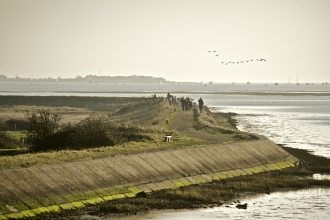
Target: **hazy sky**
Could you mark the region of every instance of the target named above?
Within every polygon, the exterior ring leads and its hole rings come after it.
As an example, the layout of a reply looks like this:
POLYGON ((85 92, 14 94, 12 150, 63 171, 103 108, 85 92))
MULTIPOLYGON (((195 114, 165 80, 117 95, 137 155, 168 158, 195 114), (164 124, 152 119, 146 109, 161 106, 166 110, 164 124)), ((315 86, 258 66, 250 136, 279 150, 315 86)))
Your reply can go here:
POLYGON ((330 82, 330 0, 181 0, 33 0, 0 0, 0 73, 12 77, 16 76, 37 78, 52 77, 73 78, 77 75, 83 76, 90 75, 104 75, 113 76, 144 75, 160 77, 173 81, 220 82, 287 82, 290 76, 293 83, 299 75, 299 82, 330 82), (265 58, 266 62, 254 62, 225 65, 220 62, 239 61, 265 58), (208 53, 207 50, 216 50, 216 53, 208 53))

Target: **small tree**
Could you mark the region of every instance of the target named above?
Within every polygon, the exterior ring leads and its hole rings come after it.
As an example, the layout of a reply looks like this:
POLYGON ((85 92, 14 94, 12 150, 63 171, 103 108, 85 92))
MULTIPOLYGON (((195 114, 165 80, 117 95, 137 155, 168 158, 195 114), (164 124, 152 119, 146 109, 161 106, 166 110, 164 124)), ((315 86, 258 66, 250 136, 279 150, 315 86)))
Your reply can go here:
POLYGON ((51 145, 51 137, 56 133, 60 126, 60 122, 61 118, 57 114, 53 114, 48 110, 43 109, 36 112, 28 113, 27 114, 28 126, 27 131, 27 138, 33 150, 41 151, 42 150, 47 150, 47 146, 51 145))

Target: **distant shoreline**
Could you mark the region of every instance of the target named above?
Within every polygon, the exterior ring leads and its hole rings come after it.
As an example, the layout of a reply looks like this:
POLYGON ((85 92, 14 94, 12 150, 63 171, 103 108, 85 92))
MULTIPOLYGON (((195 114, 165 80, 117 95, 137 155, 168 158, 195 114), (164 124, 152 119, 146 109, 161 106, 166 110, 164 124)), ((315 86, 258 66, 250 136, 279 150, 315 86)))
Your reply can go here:
MULTIPOLYGON (((303 95, 308 96, 330 96, 330 92, 323 92, 325 91, 319 92, 300 92, 302 91, 296 92, 271 92, 267 91, 263 92, 257 92, 253 91, 249 92, 244 91, 230 92, 203 91, 170 91, 170 93, 177 94, 199 94, 204 95, 208 94, 239 95, 258 95, 263 96, 267 95, 286 96, 299 96, 303 95)), ((29 95, 29 93, 23 91, 21 92, 16 92, 0 91, 0 96, 20 96, 22 95, 27 96, 44 96, 42 95, 37 95, 34 93, 40 93, 40 94, 44 93, 48 96, 55 96, 50 94, 59 94, 59 96, 66 93, 73 94, 152 94, 156 93, 157 94, 162 93, 164 92, 158 91, 153 91, 155 92, 147 91, 106 91, 108 92, 96 91, 91 92, 85 91, 59 91, 51 92, 47 91, 31 92, 31 95, 29 95), (11 94, 14 93, 16 94, 11 94)), ((163 96, 166 96, 165 92, 163 96)))

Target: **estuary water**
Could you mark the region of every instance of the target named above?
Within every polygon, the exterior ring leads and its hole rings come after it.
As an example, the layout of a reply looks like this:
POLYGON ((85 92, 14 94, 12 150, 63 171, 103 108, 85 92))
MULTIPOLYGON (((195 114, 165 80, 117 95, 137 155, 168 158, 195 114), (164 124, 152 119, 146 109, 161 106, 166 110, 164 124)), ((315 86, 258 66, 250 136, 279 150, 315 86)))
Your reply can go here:
MULTIPOLYGON (((292 85, 285 84, 277 86, 273 84, 201 84, 195 83, 183 84, 86 84, 44 83, 0 83, 0 95, 73 96, 100 96, 111 97, 115 96, 126 97, 149 97, 154 94, 158 97, 165 97, 168 92, 178 97, 188 96, 196 101, 201 97, 206 105, 210 107, 213 112, 234 112, 239 114, 235 117, 238 123, 238 129, 244 131, 260 134, 265 136, 278 144, 283 144, 289 147, 307 149, 314 154, 330 158, 330 86, 318 84, 312 85, 292 85)), ((186 219, 289 219, 328 219, 330 215, 329 209, 330 203, 329 199, 330 189, 317 188, 313 189, 273 193, 269 195, 250 195, 242 198, 240 202, 249 204, 247 210, 236 209, 235 204, 218 208, 187 211, 153 212, 143 216, 136 216, 130 219, 186 219)))

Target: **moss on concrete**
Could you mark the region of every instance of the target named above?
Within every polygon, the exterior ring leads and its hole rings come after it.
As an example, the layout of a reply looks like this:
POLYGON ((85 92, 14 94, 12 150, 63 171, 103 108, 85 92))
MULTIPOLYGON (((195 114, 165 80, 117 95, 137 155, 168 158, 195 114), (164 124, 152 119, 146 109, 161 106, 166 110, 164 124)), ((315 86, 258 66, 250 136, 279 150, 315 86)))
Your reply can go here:
POLYGON ((286 161, 284 162, 290 166, 290 167, 294 167, 296 165, 290 161, 286 161))
POLYGON ((101 198, 92 198, 90 199, 89 199, 81 201, 83 204, 88 205, 92 205, 103 202, 105 201, 101 198))
POLYGON ((291 166, 289 165, 285 162, 279 162, 275 164, 281 169, 287 168, 291 166))
POLYGON ((198 175, 192 177, 197 181, 198 184, 202 184, 207 182, 205 179, 200 176, 196 176, 198 175))
POLYGON ((277 170, 280 168, 273 164, 268 164, 266 165, 265 166, 272 171, 277 170))
POLYGON ((64 204, 60 204, 59 207, 63 210, 71 210, 77 208, 71 203, 66 203, 64 204))
POLYGON ((102 200, 108 201, 116 199, 112 196, 106 196, 102 198, 104 199, 102 200))
POLYGON ((183 178, 179 178, 178 180, 184 184, 186 186, 192 185, 193 183, 188 180, 189 179, 183 178))
POLYGON ((78 201, 70 203, 76 208, 80 208, 85 206, 82 202, 78 201))
POLYGON ((129 191, 136 195, 138 193, 142 191, 137 188, 138 187, 133 186, 129 186, 128 189, 129 191))
POLYGON ((27 217, 25 216, 20 212, 16 213, 11 213, 4 215, 9 219, 22 219, 27 217))
POLYGON ((32 210, 37 214, 47 213, 54 212, 60 212, 61 210, 61 208, 60 207, 56 205, 52 205, 52 206, 43 207, 35 209, 32 210))
POLYGON ((213 174, 207 174, 213 181, 217 181, 221 179, 216 175, 212 173, 213 174))
POLYGON ((246 175, 242 170, 236 169, 238 170, 232 170, 227 172, 234 177, 236 176, 240 176, 245 174, 246 175))
MULTIPOLYGON (((27 210, 30 208, 26 206, 23 202, 19 201, 15 201, 15 203, 11 204, 7 204, 10 205, 16 209, 18 211, 22 211, 27 210)), ((3 212, 6 213, 11 213, 11 212, 8 208, 7 206, 7 208, 9 212, 3 212)))
POLYGON ((179 188, 183 186, 185 186, 185 184, 184 184, 178 180, 172 180, 171 182, 173 183, 174 187, 175 188, 179 188))
POLYGON ((221 179, 227 179, 228 178, 226 174, 223 172, 218 172, 214 174, 219 177, 221 179))

